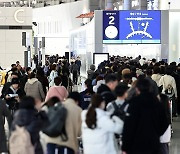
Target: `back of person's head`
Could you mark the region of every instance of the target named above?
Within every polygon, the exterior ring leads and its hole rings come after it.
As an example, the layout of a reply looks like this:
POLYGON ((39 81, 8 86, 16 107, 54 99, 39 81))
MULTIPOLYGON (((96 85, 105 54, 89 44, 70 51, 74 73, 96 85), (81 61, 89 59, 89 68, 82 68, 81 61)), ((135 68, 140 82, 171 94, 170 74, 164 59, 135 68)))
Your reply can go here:
POLYGON ((102 96, 98 94, 94 94, 91 99, 91 104, 89 109, 88 110, 86 117, 86 123, 88 127, 88 128, 93 129, 95 129, 97 126, 96 120, 97 120, 96 108, 99 108, 104 100, 103 100, 102 96))
POLYGON ((16 64, 11 64, 12 69, 13 68, 16 67, 16 64))
POLYGON ((34 110, 35 108, 35 99, 34 98, 30 96, 27 96, 23 98, 19 104, 19 108, 21 109, 34 110))
POLYGON ((108 74, 105 78, 105 83, 108 84, 106 83, 117 81, 117 77, 113 74, 108 74))
POLYGON ((31 67, 27 67, 26 70, 27 74, 30 70, 31 72, 31 67))
POLYGON ((155 74, 159 74, 160 72, 160 67, 159 66, 155 66, 153 69, 153 73, 155 74))
POLYGON ((95 65, 91 64, 93 65, 90 65, 90 69, 93 71, 95 71, 95 65))
POLYGON ((56 103, 60 103, 61 102, 59 98, 57 97, 51 97, 48 101, 47 100, 45 104, 49 107, 50 107, 54 106, 56 103))
POLYGON ((68 97, 69 98, 74 100, 74 101, 79 103, 81 100, 81 96, 79 92, 74 92, 76 91, 72 92, 71 92, 68 97))
POLYGON ((153 63, 156 63, 156 59, 154 57, 152 60, 153 63))
POLYGON ((12 78, 11 84, 13 85, 14 84, 20 84, 20 82, 19 78, 12 78))
POLYGON ((169 65, 168 67, 166 67, 165 72, 166 73, 164 74, 171 75, 173 70, 172 69, 169 65))
POLYGON ((18 72, 18 71, 17 67, 14 67, 10 70, 13 72, 18 72))
POLYGON ((51 70, 56 70, 56 64, 52 64, 54 65, 51 65, 51 70))
POLYGON ((86 79, 85 82, 84 82, 87 87, 92 87, 92 80, 90 79, 86 79))
POLYGON ((36 76, 34 72, 31 72, 29 76, 30 79, 35 78, 35 76, 36 76))
POLYGON ((170 66, 176 67, 177 63, 176 62, 172 62, 171 61, 170 66))
POLYGON ((96 81, 104 80, 103 76, 98 75, 96 78, 96 81))
POLYGON ((145 78, 141 78, 140 80, 139 78, 136 84, 136 87, 139 91, 141 93, 150 92, 151 88, 151 84, 149 80, 145 78))
POLYGON ((131 71, 129 68, 126 68, 122 70, 122 75, 128 74, 132 72, 131 71))
POLYGON ((41 67, 37 69, 36 76, 39 77, 40 75, 40 77, 44 76, 44 72, 42 68, 41 67))
POLYGON ((17 72, 12 72, 11 75, 12 76, 15 78, 18 78, 19 76, 17 72))
POLYGON ((111 57, 110 60, 112 62, 114 62, 114 57, 111 57))
POLYGON ((117 87, 115 89, 115 93, 117 97, 121 97, 128 91, 129 87, 128 88, 127 84, 123 83, 119 83, 117 87))
POLYGON ((147 68, 149 69, 146 70, 146 75, 148 76, 152 76, 152 69, 147 68))
POLYGON ((54 79, 54 83, 57 87, 58 86, 62 83, 62 81, 61 77, 57 76, 59 77, 55 77, 54 79))

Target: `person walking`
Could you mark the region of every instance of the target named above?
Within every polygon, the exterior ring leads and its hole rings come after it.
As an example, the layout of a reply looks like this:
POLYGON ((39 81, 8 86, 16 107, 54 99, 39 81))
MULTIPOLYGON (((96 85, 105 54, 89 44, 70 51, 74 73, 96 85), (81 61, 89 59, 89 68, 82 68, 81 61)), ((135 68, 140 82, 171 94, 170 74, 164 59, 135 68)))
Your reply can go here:
MULTIPOLYGON (((20 103, 20 109, 15 113, 13 122, 12 123, 12 129, 11 135, 17 129, 16 126, 23 127, 27 130, 30 135, 31 139, 31 142, 34 147, 35 151, 35 154, 43 154, 42 146, 41 145, 40 141, 39 132, 47 126, 48 122, 48 118, 45 112, 43 111, 37 112, 36 108, 35 107, 35 100, 33 97, 27 96, 28 97, 24 97, 20 103)), ((11 144, 16 144, 14 143, 10 143, 10 148, 11 146, 11 144)), ((22 147, 25 148, 27 147, 22 147)), ((19 137, 21 137, 20 135, 19 137)))
POLYGON ((8 153, 7 142, 5 131, 4 125, 5 125, 4 117, 5 118, 6 116, 6 120, 7 118, 9 129, 11 125, 11 120, 12 120, 10 112, 7 107, 5 101, 1 100, 0 101, 0 153, 8 153))
POLYGON ((25 87, 24 90, 27 96, 30 96, 41 101, 44 101, 45 97, 45 96, 41 82, 39 81, 38 80, 35 76, 36 75, 32 72, 30 75, 28 80, 26 84, 25 83, 25 87))
POLYGON ((55 154, 56 151, 57 153, 58 154, 76 154, 78 151, 78 142, 77 137, 80 137, 81 133, 81 114, 82 110, 81 109, 78 105, 80 102, 80 98, 81 100, 80 94, 77 92, 73 92, 69 94, 68 99, 64 102, 63 103, 64 106, 67 110, 67 114, 65 126, 65 130, 67 135, 68 140, 67 141, 63 141, 61 137, 54 137, 56 138, 47 137, 47 154, 55 154))
POLYGON ((64 86, 61 86, 62 81, 60 77, 56 77, 54 80, 55 86, 52 86, 47 93, 46 97, 45 102, 49 100, 50 98, 54 97, 58 97, 61 102, 65 101, 65 98, 66 100, 68 96, 68 92, 64 86))
POLYGON ((76 86, 78 81, 78 76, 79 66, 74 62, 72 62, 70 68, 71 72, 73 76, 73 81, 76 86))
POLYGON ((51 67, 51 72, 49 78, 49 87, 55 86, 54 85, 54 78, 58 76, 58 74, 56 70, 56 64, 53 64, 51 67))

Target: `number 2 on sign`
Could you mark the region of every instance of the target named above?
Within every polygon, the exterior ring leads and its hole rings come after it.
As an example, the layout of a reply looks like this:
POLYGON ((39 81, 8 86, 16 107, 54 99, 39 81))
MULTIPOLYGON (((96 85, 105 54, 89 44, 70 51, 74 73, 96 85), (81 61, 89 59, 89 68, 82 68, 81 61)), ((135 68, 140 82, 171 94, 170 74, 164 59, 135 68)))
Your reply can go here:
POLYGON ((110 25, 114 25, 115 24, 114 21, 115 20, 114 16, 110 16, 109 19, 110 19, 109 24, 110 25))

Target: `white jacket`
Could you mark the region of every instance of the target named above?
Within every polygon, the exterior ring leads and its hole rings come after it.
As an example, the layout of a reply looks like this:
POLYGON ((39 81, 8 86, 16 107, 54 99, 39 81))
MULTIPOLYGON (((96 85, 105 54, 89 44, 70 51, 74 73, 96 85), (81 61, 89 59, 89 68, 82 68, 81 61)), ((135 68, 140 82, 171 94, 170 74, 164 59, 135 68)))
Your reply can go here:
POLYGON ((157 84, 158 88, 160 85, 159 84, 160 78, 161 80, 162 75, 158 74, 153 74, 151 78, 153 79, 151 80, 154 80, 157 84))
POLYGON ((49 77, 49 87, 55 86, 54 85, 54 80, 58 75, 58 73, 56 71, 52 70, 49 77))
POLYGON ((99 80, 98 82, 97 80, 97 85, 94 86, 93 89, 94 92, 97 93, 97 89, 103 84, 105 84, 105 80, 99 80))
POLYGON ((165 93, 165 91, 168 87, 168 85, 171 85, 173 88, 176 99, 177 97, 177 91, 175 79, 171 76, 169 75, 165 75, 163 76, 162 76, 159 82, 159 86, 163 86, 162 94, 163 93, 165 93))
POLYGON ((84 150, 84 154, 117 154, 118 152, 115 145, 114 139, 114 135, 115 133, 120 134, 122 133, 123 125, 123 121, 116 117, 115 116, 111 119, 107 112, 104 111, 100 109, 96 109, 97 122, 97 126, 95 129, 91 129, 87 127, 86 122, 85 123, 86 119, 87 110, 83 111, 81 117, 82 115, 82 137, 84 150))

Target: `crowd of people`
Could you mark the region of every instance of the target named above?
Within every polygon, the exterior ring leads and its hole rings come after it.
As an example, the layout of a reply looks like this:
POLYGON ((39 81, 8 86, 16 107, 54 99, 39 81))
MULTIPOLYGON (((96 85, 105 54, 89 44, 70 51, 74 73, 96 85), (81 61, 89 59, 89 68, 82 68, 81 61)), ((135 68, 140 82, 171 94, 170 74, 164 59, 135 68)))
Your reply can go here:
POLYGON ((54 58, 49 58, 44 66, 38 66, 33 71, 30 67, 22 68, 19 62, 11 65, 11 70, 7 72, 5 85, 3 86, 0 104, 0 153, 23 154, 76 154, 80 152, 86 154, 96 154, 100 153, 105 154, 141 154, 169 154, 169 145, 173 128, 172 123, 173 117, 177 117, 179 112, 180 74, 180 66, 175 63, 168 64, 163 61, 157 62, 155 58, 149 61, 140 56, 134 59, 131 57, 112 56, 108 61, 104 61, 96 68, 92 64, 87 72, 87 78, 84 83, 85 89, 81 92, 72 91, 72 86, 77 85, 78 77, 80 74, 81 63, 80 58, 74 59, 69 63, 67 59, 63 58, 59 59, 54 56, 54 58), (10 131, 9 135, 6 134, 4 126, 6 120, 10 131), (73 76, 71 81, 70 73, 73 76))

